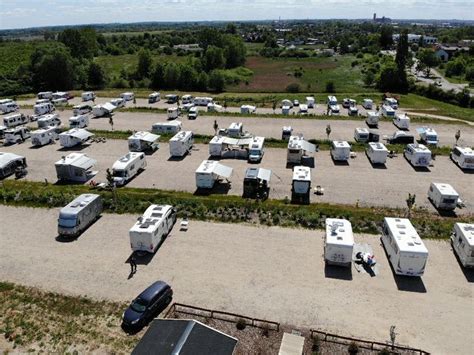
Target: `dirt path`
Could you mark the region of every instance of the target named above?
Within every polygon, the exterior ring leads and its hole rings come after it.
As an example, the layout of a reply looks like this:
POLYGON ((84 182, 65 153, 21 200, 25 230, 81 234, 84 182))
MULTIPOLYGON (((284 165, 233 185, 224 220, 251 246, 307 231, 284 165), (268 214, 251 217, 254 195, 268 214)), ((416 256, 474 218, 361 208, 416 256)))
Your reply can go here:
POLYGON ((152 259, 139 260, 138 273, 128 280, 129 266, 125 263, 130 254, 128 231, 138 217, 131 215, 104 215, 75 242, 62 243, 55 240, 58 210, 0 207, 0 279, 64 293, 123 301, 129 300, 152 282, 159 279, 169 282, 175 290, 175 301, 215 309, 224 310, 300 326, 314 327, 334 332, 382 341, 388 340, 390 325, 396 325, 398 342, 427 350, 437 354, 471 354, 474 312, 472 307, 474 274, 461 269, 447 242, 425 241, 430 254, 425 274, 422 279, 410 279, 394 277, 378 238, 374 236, 356 235, 356 242, 371 244, 379 264, 379 275, 372 278, 353 269, 351 274, 332 268, 325 269, 323 258, 323 232, 200 222, 191 221, 189 231, 182 232, 176 227, 152 259))

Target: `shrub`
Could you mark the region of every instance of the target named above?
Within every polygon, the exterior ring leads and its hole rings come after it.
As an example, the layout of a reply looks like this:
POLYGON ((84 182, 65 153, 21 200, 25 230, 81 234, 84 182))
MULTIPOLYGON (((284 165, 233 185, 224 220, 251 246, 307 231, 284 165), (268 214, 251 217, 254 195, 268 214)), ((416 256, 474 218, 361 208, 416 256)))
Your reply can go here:
POLYGON ((246 327, 246 323, 244 319, 240 318, 239 318, 236 324, 236 328, 239 330, 244 330, 246 327))
POLYGON ((356 60, 351 63, 351 67, 354 67, 358 65, 360 63, 356 60))
POLYGON ((357 52, 356 58, 360 59, 364 57, 364 54, 360 52, 358 54, 357 52))
POLYGON ((336 88, 334 82, 332 81, 328 81, 325 86, 326 90, 324 90, 328 93, 334 93, 336 92, 336 88))
POLYGON ((353 355, 358 353, 359 351, 358 345, 354 342, 351 342, 348 348, 348 350, 349 354, 353 355))
POLYGON ((286 87, 286 91, 290 93, 299 93, 301 90, 301 88, 299 84, 297 83, 293 83, 291 84, 290 84, 286 87))

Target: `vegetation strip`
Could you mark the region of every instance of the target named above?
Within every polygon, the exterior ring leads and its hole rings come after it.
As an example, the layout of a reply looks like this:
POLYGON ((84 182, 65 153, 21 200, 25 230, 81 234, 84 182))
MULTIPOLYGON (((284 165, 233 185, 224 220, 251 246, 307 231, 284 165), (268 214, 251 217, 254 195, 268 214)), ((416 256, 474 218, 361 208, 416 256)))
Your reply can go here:
MULTIPOLYGON (((347 205, 333 205, 325 203, 320 203, 308 205, 291 205, 288 200, 268 200, 264 202, 240 198, 240 196, 214 195, 200 196, 186 192, 168 191, 153 189, 123 188, 115 191, 95 190, 86 185, 54 185, 38 182, 5 180, 0 188, 0 203, 6 205, 36 207, 63 207, 79 194, 95 192, 103 196, 105 211, 112 213, 121 213, 141 214, 151 204, 170 204, 176 206, 180 217, 186 217, 197 220, 203 220, 233 223, 251 223, 261 225, 313 229, 323 229, 325 225, 325 219, 329 217, 348 219, 352 224, 354 232, 360 233, 379 234, 384 216, 403 216, 407 213, 404 209, 377 207, 372 208, 347 205)), ((422 209, 414 209, 412 214, 411 220, 422 238, 445 239, 449 238, 454 223, 472 220, 472 215, 463 217, 443 218, 422 209)))

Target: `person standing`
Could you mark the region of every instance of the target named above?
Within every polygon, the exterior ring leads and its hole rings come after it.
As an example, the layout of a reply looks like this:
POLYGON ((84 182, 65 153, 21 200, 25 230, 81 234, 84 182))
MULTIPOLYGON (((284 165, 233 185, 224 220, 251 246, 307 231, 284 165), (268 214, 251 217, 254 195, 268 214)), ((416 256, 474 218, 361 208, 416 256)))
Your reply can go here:
POLYGON ((130 259, 131 275, 135 274, 137 270, 137 266, 135 254, 133 253, 130 259))

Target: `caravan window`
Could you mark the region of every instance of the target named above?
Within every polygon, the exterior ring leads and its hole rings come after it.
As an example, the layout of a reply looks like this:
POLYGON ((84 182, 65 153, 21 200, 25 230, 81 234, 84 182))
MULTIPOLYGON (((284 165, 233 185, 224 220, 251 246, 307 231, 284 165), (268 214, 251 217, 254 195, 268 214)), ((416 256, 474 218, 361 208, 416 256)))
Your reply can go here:
POLYGON ((456 202, 456 199, 448 198, 442 200, 443 203, 452 204, 456 202))
POLYGON ((60 227, 64 227, 68 228, 76 226, 76 216, 60 216, 58 223, 60 227))
POLYGON ((452 152, 453 154, 459 157, 461 154, 458 148, 455 148, 452 152))

